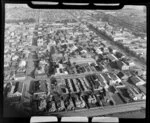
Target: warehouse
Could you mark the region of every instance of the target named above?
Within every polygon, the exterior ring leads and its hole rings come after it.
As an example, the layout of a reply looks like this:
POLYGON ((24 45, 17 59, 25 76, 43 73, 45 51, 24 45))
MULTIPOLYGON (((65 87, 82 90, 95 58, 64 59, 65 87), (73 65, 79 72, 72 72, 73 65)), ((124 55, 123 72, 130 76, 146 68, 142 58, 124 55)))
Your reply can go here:
POLYGON ((139 76, 131 76, 128 80, 129 82, 137 86, 142 85, 144 85, 146 82, 138 77, 139 76))

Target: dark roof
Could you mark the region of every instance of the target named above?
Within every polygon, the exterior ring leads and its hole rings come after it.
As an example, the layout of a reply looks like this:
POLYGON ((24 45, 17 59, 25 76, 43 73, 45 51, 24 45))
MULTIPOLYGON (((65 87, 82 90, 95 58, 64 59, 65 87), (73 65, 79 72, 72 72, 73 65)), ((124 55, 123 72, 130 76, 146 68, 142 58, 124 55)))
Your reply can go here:
POLYGON ((17 90, 18 92, 22 93, 23 85, 24 83, 23 82, 19 82, 19 84, 17 90))
POLYGON ((120 78, 122 78, 124 75, 124 73, 120 72, 116 75, 120 78))
POLYGON ((118 67, 122 67, 123 65, 122 61, 118 60, 119 61, 116 61, 118 67))
POLYGON ((31 81, 30 85, 30 89, 29 92, 32 93, 42 92, 46 92, 46 83, 44 82, 38 81, 40 82, 36 81, 31 81), (39 88, 38 89, 38 87, 39 87, 39 88))
POLYGON ((133 77, 130 77, 130 81, 134 83, 135 84, 141 81, 140 80, 140 79, 135 76, 131 76, 133 77))
POLYGON ((109 75, 113 80, 117 80, 117 78, 115 74, 111 73, 109 73, 109 75))
POLYGON ((113 93, 117 92, 116 91, 116 88, 113 86, 109 86, 109 90, 113 93))
POLYGON ((128 97, 129 99, 129 94, 127 88, 118 88, 117 90, 123 94, 123 96, 128 97))
POLYGON ((116 59, 114 55, 112 54, 108 54, 107 56, 111 61, 115 61, 116 59))
POLYGON ((119 97, 118 93, 114 94, 113 93, 112 97, 116 104, 124 104, 124 103, 120 97, 119 97))
POLYGON ((124 55, 122 53, 118 52, 117 51, 115 56, 118 58, 120 58, 124 55))

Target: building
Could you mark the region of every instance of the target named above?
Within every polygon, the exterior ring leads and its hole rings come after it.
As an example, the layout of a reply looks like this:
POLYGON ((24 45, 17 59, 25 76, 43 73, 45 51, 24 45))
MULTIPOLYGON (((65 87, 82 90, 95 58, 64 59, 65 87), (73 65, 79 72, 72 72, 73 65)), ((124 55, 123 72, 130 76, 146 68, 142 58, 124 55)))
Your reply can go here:
POLYGON ((105 79, 102 75, 102 73, 101 75, 100 73, 98 77, 101 83, 104 87, 104 88, 108 88, 109 87, 106 80, 105 79))
POLYGON ((114 82, 111 77, 110 77, 108 73, 102 73, 103 76, 107 82, 108 85, 113 84, 111 83, 115 83, 114 82))
POLYGON ((17 73, 16 75, 15 73, 14 79, 15 81, 19 81, 24 80, 26 79, 26 75, 23 73, 17 73))
POLYGON ((108 54, 107 57, 111 62, 118 61, 118 58, 116 57, 112 54, 108 54))
POLYGON ((114 93, 118 93, 117 92, 116 88, 112 85, 110 86, 109 86, 108 90, 114 94, 114 93))
POLYGON ((54 53, 56 54, 52 54, 52 58, 54 62, 56 62, 60 61, 63 57, 64 56, 60 53, 54 53))
POLYGON ((143 99, 144 95, 143 94, 138 92, 135 88, 131 87, 128 87, 128 92, 131 98, 136 101, 139 100, 143 99))
POLYGON ((128 67, 134 67, 135 65, 136 64, 132 61, 131 60, 123 62, 126 63, 128 65, 130 66, 128 67))
POLYGON ((124 74, 124 73, 120 71, 121 72, 117 73, 117 76, 121 79, 127 79, 128 77, 128 76, 124 74))
POLYGON ((133 76, 129 77, 128 81, 133 84, 137 86, 144 85, 146 82, 137 76, 133 76))
POLYGON ((121 83, 121 80, 117 75, 113 73, 109 73, 109 76, 113 79, 115 83, 113 84, 120 83, 121 83))
POLYGON ((124 104, 124 102, 121 98, 120 96, 122 96, 118 93, 116 93, 112 95, 112 98, 115 104, 116 105, 120 104, 124 104))
POLYGON ((92 58, 84 58, 78 57, 80 58, 71 58, 70 61, 71 64, 76 63, 77 64, 90 63, 96 63, 96 61, 92 58))
POLYGON ((26 66, 26 61, 25 60, 21 60, 19 64, 19 68, 20 66, 21 68, 26 66))
POLYGON ((116 61, 116 63, 117 67, 121 70, 129 70, 129 66, 124 63, 125 62, 118 60, 120 61, 116 61))

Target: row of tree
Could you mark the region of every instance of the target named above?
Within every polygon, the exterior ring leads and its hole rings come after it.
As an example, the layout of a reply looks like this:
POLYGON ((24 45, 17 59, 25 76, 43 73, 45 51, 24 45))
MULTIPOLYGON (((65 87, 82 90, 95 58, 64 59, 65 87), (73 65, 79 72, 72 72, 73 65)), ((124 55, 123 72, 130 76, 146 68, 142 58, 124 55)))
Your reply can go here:
POLYGON ((116 45, 121 49, 122 49, 131 56, 135 57, 136 58, 141 61, 141 62, 146 63, 146 58, 145 60, 142 56, 141 58, 140 55, 136 53, 136 52, 132 50, 128 47, 123 45, 122 43, 118 42, 114 42, 113 38, 112 38, 105 33, 100 32, 101 31, 97 29, 99 28, 97 28, 93 27, 90 23, 89 27, 100 33, 103 37, 107 38, 111 43, 116 45))

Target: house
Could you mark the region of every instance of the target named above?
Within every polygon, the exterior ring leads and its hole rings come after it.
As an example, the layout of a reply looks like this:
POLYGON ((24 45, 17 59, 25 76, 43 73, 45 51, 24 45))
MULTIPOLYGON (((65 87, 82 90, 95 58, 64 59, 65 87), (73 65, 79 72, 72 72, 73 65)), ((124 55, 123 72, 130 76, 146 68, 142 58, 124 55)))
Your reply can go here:
POLYGON ((39 81, 40 80, 35 80, 30 83, 29 92, 32 94, 38 93, 47 92, 47 85, 45 80, 39 81))
POLYGON ((17 81, 25 80, 26 79, 26 75, 23 73, 18 73, 14 75, 14 80, 17 81))
POLYGON ((111 79, 111 78, 108 73, 102 73, 102 75, 107 82, 107 85, 109 85, 115 82, 111 79))
POLYGON ((117 93, 117 92, 116 88, 112 85, 110 86, 109 86, 108 90, 113 93, 117 93))
POLYGON ((53 61, 57 62, 61 60, 63 57, 64 56, 60 53, 56 53, 52 55, 52 57, 53 61))
POLYGON ((113 54, 108 54, 107 57, 111 62, 118 61, 118 57, 117 59, 113 54))
POLYGON ((113 73, 109 73, 109 76, 113 79, 115 83, 113 84, 117 83, 121 83, 121 79, 115 74, 113 73))
POLYGON ((16 82, 15 87, 15 91, 21 93, 22 95, 23 91, 24 83, 22 82, 16 82))
POLYGON ((12 57, 12 61, 15 61, 19 59, 19 56, 15 55, 12 57))
POLYGON ((124 73, 120 71, 121 72, 117 73, 117 76, 121 79, 127 79, 128 77, 128 76, 124 74, 124 73))
POLYGON ((118 59, 123 57, 124 55, 120 52, 117 51, 115 54, 115 55, 118 59))
POLYGON ((107 68, 105 67, 103 67, 105 66, 100 63, 97 64, 99 65, 95 65, 96 70, 98 71, 107 72, 107 68))
POLYGON ((19 67, 25 67, 26 65, 26 61, 25 60, 21 60, 19 64, 19 67))
POLYGON ((115 54, 116 54, 117 50, 113 49, 112 48, 112 53, 115 54))
POLYGON ((106 80, 105 79, 102 75, 103 74, 99 74, 99 76, 96 76, 99 78, 100 82, 104 87, 104 88, 108 88, 109 87, 106 80))
MULTIPOLYGON (((104 47, 104 51, 102 52, 106 53, 109 53, 109 49, 106 47, 104 47)), ((104 44, 103 43, 103 45, 104 45, 104 44)))
POLYGON ((128 92, 131 98, 136 101, 139 100, 143 99, 144 95, 141 93, 140 93, 132 87, 128 87, 128 92))
POLYGON ((144 85, 146 82, 137 76, 133 76, 129 77, 128 81, 133 84, 137 86, 144 85))
POLYGON ((125 102, 129 103, 131 100, 131 98, 128 92, 128 88, 124 87, 122 88, 116 88, 117 90, 122 96, 125 101, 125 102))
POLYGON ((120 94, 118 93, 116 93, 112 95, 112 98, 116 105, 120 104, 124 104, 124 102, 121 98, 120 94))
POLYGON ((41 65, 43 66, 40 66, 40 69, 36 69, 35 74, 43 74, 44 76, 45 72, 45 65, 41 65))
POLYGON ((128 67, 134 67, 135 65, 136 64, 132 61, 125 61, 126 64, 130 66, 128 67))
POLYGON ((103 53, 99 48, 95 48, 97 54, 103 54, 103 53))
POLYGON ((96 63, 96 61, 92 58, 84 58, 78 57, 80 58, 71 58, 70 60, 71 64, 75 63, 77 64, 90 63, 88 64, 92 63, 96 63))
POLYGON ((129 66, 127 65, 122 61, 119 60, 117 61, 116 62, 117 67, 121 70, 129 70, 129 66))

